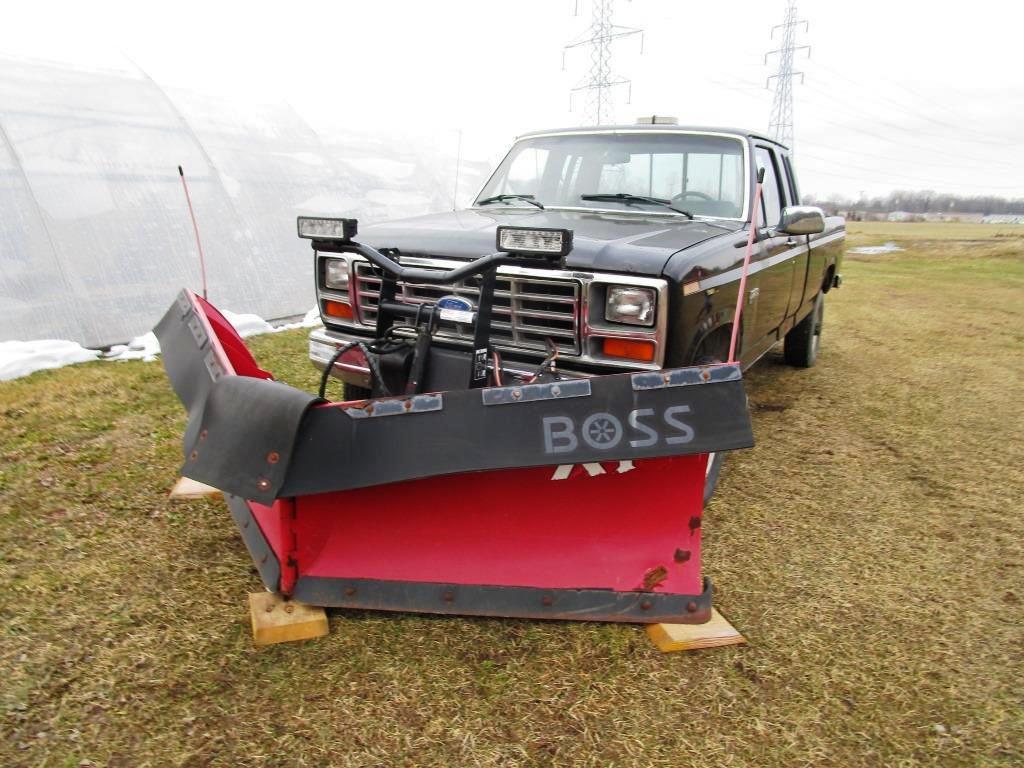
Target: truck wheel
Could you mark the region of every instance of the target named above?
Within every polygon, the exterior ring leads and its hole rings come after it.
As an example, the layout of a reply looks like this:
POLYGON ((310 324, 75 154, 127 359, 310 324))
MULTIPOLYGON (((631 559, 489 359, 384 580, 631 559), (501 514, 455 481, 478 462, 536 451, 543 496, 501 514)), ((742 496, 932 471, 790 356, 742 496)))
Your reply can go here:
POLYGON ((371 398, 371 390, 370 389, 347 383, 344 383, 343 397, 345 401, 360 400, 371 398))
POLYGON ((819 352, 824 310, 824 294, 820 291, 816 298, 813 310, 798 324, 787 333, 784 339, 784 358, 786 363, 795 367, 808 368, 815 364, 819 352))

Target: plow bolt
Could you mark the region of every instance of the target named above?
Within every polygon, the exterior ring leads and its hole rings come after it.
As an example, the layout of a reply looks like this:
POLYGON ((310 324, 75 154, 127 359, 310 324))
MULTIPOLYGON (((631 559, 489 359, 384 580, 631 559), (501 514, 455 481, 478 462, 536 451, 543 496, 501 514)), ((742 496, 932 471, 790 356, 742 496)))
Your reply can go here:
POLYGON ((698 605, 692 601, 687 604, 687 610, 689 613, 693 613, 697 611, 698 605))
POLYGON ((201 441, 205 441, 209 432, 205 429, 199 433, 199 440, 201 441))
POLYGON ((356 591, 356 589, 352 587, 349 587, 345 589, 345 595, 350 597, 355 595, 356 591))
POLYGON ((442 598, 445 602, 451 603, 454 599, 454 595, 451 591, 447 591, 443 593, 442 598))
POLYGON ((279 453, 275 451, 271 451, 271 452, 267 454, 266 459, 267 463, 272 464, 276 464, 280 459, 279 453))
POLYGON ((544 596, 542 599, 542 605, 550 607, 549 606, 553 605, 554 601, 552 597, 548 596, 544 596))
POLYGON ((198 458, 198 451, 194 450, 190 453, 189 457, 191 461, 196 461, 198 458))
POLYGON ((269 490, 270 486, 270 481, 265 478, 261 478, 256 482, 257 488, 261 491, 265 491, 269 490))
POLYGON ((641 609, 644 610, 649 610, 652 606, 652 604, 650 600, 643 600, 640 605, 641 609))

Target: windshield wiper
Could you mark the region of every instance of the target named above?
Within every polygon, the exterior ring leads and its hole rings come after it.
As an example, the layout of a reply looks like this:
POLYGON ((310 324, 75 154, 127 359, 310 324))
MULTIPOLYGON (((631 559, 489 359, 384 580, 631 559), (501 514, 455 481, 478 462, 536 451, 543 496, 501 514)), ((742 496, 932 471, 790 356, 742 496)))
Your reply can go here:
POLYGON ((502 194, 489 197, 476 201, 476 205, 486 205, 491 203, 508 201, 509 200, 522 200, 544 211, 545 205, 534 199, 534 195, 516 194, 502 194))
POLYGON ((694 215, 688 211, 674 207, 669 200, 635 195, 627 193, 616 193, 614 194, 587 194, 581 195, 581 199, 585 201, 617 201, 629 205, 637 203, 645 203, 655 205, 659 205, 681 214, 685 215, 693 221, 694 215))

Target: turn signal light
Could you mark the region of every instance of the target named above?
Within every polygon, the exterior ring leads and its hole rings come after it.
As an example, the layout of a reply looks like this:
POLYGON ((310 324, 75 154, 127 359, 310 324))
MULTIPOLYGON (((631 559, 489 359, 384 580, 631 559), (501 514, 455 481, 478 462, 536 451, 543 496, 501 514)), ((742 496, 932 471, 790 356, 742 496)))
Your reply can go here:
POLYGON ((330 317, 349 320, 354 318, 353 308, 348 304, 336 301, 328 300, 324 302, 324 313, 330 317))
POLYGON ((652 362, 655 357, 655 344, 650 341, 614 338, 604 338, 603 343, 603 352, 606 356, 636 360, 644 362, 652 362))

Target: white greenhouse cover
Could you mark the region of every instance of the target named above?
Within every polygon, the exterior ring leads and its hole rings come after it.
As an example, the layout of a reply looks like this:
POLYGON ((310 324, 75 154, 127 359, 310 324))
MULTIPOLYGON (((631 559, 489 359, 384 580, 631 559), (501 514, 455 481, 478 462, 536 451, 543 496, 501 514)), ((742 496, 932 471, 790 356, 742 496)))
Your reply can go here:
POLYGON ((365 223, 451 208, 454 163, 444 161, 436 147, 355 135, 320 137, 288 106, 239 107, 226 100, 163 88, 139 70, 87 70, 54 64, 0 59, 0 341, 37 338, 69 339, 88 347, 106 346, 142 336, 158 320, 181 287, 200 288, 196 246, 177 167, 184 167, 203 243, 211 302, 272 319, 300 315, 313 301, 312 254, 308 242, 296 238, 295 217, 304 214, 357 217, 365 223))

